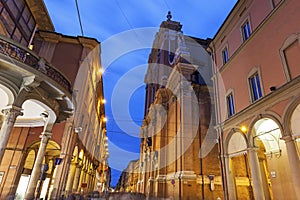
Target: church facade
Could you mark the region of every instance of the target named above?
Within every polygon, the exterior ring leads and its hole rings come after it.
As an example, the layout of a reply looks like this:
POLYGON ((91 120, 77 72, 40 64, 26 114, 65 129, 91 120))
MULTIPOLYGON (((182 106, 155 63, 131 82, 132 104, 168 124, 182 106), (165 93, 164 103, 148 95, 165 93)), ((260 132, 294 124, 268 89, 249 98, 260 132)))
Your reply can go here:
POLYGON ((148 71, 145 77, 146 89, 145 116, 141 130, 141 140, 140 169, 138 185, 138 191, 144 193, 149 197, 181 199, 209 199, 223 198, 221 171, 219 167, 217 137, 214 128, 214 108, 211 75, 211 63, 210 56, 206 50, 210 40, 189 37, 183 34, 181 29, 182 25, 178 22, 171 20, 171 15, 169 12, 167 21, 163 21, 153 43, 152 51, 149 57, 148 71))

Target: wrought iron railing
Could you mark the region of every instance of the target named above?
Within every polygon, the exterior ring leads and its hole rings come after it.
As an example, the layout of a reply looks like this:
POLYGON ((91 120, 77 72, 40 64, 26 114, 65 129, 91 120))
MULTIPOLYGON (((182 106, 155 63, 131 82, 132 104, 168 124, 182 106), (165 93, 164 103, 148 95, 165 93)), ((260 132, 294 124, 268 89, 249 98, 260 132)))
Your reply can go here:
POLYGON ((72 93, 72 88, 70 82, 60 72, 48 63, 35 54, 34 52, 29 49, 28 49, 17 44, 11 40, 2 36, 0 36, 0 53, 5 54, 3 55, 7 56, 12 59, 21 62, 38 71, 46 75, 64 88, 69 92, 72 93))

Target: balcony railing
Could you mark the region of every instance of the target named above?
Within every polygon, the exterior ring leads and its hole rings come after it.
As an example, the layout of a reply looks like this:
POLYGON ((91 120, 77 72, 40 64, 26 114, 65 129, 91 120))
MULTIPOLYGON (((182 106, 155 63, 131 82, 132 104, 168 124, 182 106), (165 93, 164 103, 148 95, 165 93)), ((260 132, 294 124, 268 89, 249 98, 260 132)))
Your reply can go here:
POLYGON ((48 63, 35 54, 34 52, 27 48, 15 43, 15 42, 9 39, 2 36, 0 36, 0 53, 1 53, 10 58, 14 60, 16 60, 23 63, 36 70, 44 74, 56 82, 65 89, 72 94, 72 88, 70 82, 60 72, 48 63))

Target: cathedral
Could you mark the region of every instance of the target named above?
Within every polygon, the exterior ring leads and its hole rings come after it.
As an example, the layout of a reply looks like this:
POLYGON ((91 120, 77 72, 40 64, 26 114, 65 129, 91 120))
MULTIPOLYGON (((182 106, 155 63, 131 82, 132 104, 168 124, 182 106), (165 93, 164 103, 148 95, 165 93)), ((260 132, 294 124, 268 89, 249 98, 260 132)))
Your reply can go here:
POLYGON ((148 62, 148 69, 145 78, 146 90, 145 115, 140 135, 141 139, 140 166, 140 170, 138 184, 138 191, 143 193, 150 197, 162 198, 185 199, 212 199, 223 198, 221 171, 218 156, 217 136, 214 127, 214 98, 212 90, 211 71, 211 62, 210 55, 206 50, 211 39, 202 39, 191 37, 184 35, 181 29, 182 25, 178 21, 173 21, 170 11, 167 16, 167 20, 162 22, 159 30, 155 37, 148 62))

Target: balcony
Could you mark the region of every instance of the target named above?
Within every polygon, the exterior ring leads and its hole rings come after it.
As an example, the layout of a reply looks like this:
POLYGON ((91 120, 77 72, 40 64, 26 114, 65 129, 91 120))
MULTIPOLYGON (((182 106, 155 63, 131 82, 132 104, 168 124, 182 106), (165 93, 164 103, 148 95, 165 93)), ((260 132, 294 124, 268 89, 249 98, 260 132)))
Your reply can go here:
MULTIPOLYGON (((59 71, 44 59, 35 54, 33 51, 3 36, 0 36, 0 89, 6 88, 2 92, 6 91, 7 97, 6 99, 14 99, 5 103, 9 105, 16 101, 21 90, 25 88, 28 92, 28 96, 21 98, 25 98, 22 100, 17 100, 22 102, 27 101, 26 106, 29 100, 36 106, 36 100, 50 107, 57 115, 57 121, 62 121, 73 114, 72 91, 72 87, 69 80, 59 71), (30 84, 30 86, 26 88, 24 81, 26 77, 35 77, 32 79, 38 83, 30 84), (34 90, 32 87, 34 85, 34 90)), ((21 122, 19 126, 24 126, 26 123, 35 126, 30 122, 36 121, 31 112, 30 117, 24 116, 17 121, 21 122)), ((36 116, 40 116, 40 113, 36 112, 36 116)), ((25 113, 26 108, 22 107, 25 113)))
POLYGON ((34 52, 29 49, 25 48, 22 46, 17 44, 13 41, 9 39, 2 36, 0 36, 0 53, 11 58, 12 59, 11 61, 15 60, 23 63, 27 65, 27 66, 44 74, 55 81, 60 85, 65 88, 68 92, 72 93, 70 82, 57 70, 54 67, 47 63, 43 64, 40 62, 41 58, 34 53, 34 52))

